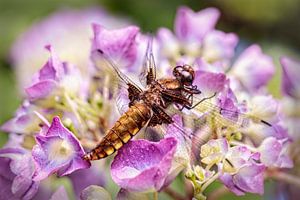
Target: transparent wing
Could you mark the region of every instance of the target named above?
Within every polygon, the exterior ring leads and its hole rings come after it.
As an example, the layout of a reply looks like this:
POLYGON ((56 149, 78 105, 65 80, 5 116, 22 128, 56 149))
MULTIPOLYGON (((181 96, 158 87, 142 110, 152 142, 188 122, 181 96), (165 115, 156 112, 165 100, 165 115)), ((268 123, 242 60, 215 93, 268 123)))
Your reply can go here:
POLYGON ((101 62, 102 60, 105 64, 106 63, 106 65, 104 64, 105 65, 101 65, 107 68, 106 69, 110 71, 112 70, 114 71, 114 72, 119 78, 121 80, 127 85, 132 85, 138 89, 138 90, 142 91, 142 89, 137 85, 127 76, 119 69, 117 65, 109 56, 105 54, 102 50, 98 49, 99 57, 102 59, 99 59, 97 63, 101 62), (110 70, 107 67, 108 65, 110 68, 110 70))
MULTIPOLYGON (((222 128, 230 128, 239 131, 243 130, 248 127, 251 123, 255 123, 264 126, 272 131, 278 132, 276 131, 278 131, 275 126, 263 119, 261 119, 255 116, 240 112, 235 110, 231 110, 217 106, 209 101, 202 101, 198 106, 194 108, 194 111, 200 113, 210 113, 206 115, 208 117, 212 120, 213 120, 216 126, 222 128)), ((195 101, 200 101, 201 99, 194 97, 195 101)))
POLYGON ((139 76, 139 79, 141 83, 144 87, 149 84, 151 83, 151 81, 156 79, 156 67, 155 63, 152 49, 153 43, 153 37, 151 36, 149 36, 149 38, 146 51, 144 58, 142 69, 142 70, 139 76))
POLYGON ((99 70, 95 78, 99 79, 100 80, 99 84, 102 84, 103 88, 109 91, 107 92, 103 92, 106 94, 111 95, 116 97, 117 105, 119 112, 122 113, 125 111, 126 107, 125 103, 126 98, 126 94, 129 100, 129 101, 133 101, 142 91, 142 89, 136 84, 118 68, 117 64, 108 56, 103 52, 100 50, 98 50, 98 57, 96 61, 96 64, 99 70), (125 92, 127 89, 127 93, 125 92))
MULTIPOLYGON (((189 162, 189 164, 194 163, 198 160, 199 156, 199 148, 197 152, 194 146, 196 145, 198 147, 205 143, 208 140, 202 135, 198 134, 197 136, 192 129, 188 128, 188 121, 180 111, 172 117, 174 122, 170 124, 166 124, 158 125, 154 127, 147 127, 144 133, 143 137, 149 140, 154 141, 158 141, 165 137, 175 137, 177 140, 177 147, 174 161, 176 162, 177 166, 186 167, 189 162), (178 119, 176 120, 174 118, 178 119)), ((205 126, 205 122, 203 120, 203 127, 205 126)), ((189 119, 193 119, 190 116, 189 119)), ((200 119, 198 119, 198 120, 200 124, 200 119)))
POLYGON ((122 115, 129 109, 129 105, 130 101, 128 97, 128 93, 127 89, 121 88, 119 91, 119 92, 116 98, 116 102, 117 108, 120 114, 121 115, 122 115))

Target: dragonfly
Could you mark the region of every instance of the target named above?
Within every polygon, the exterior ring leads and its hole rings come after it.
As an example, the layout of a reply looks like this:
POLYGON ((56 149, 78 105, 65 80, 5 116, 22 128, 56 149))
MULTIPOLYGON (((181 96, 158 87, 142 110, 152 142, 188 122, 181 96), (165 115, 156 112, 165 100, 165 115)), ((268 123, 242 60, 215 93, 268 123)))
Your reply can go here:
POLYGON ((172 73, 173 77, 161 78, 156 78, 156 66, 152 48, 152 39, 149 39, 147 48, 143 64, 143 71, 140 76, 140 80, 146 87, 143 89, 120 70, 116 63, 101 49, 96 50, 99 54, 118 78, 118 82, 122 83, 126 86, 129 101, 127 108, 120 117, 108 131, 95 148, 83 156, 85 160, 99 160, 111 155, 127 143, 145 127, 155 127, 165 125, 171 125, 177 129, 179 134, 183 136, 184 140, 192 140, 193 137, 198 145, 204 141, 198 138, 189 131, 180 125, 176 124, 172 118, 172 116, 168 111, 176 109, 175 113, 178 113, 191 121, 197 122, 199 128, 203 128, 207 123, 207 119, 213 119, 216 126, 223 128, 239 128, 244 126, 252 120, 259 122, 268 127, 273 128, 271 124, 263 120, 257 119, 250 117, 245 114, 230 110, 225 109, 211 103, 208 100, 216 96, 216 93, 207 97, 199 98, 201 92, 193 82, 195 78, 195 72, 192 66, 186 64, 175 66, 172 73), (210 117, 198 117, 194 114, 185 114, 184 110, 200 112, 210 117))

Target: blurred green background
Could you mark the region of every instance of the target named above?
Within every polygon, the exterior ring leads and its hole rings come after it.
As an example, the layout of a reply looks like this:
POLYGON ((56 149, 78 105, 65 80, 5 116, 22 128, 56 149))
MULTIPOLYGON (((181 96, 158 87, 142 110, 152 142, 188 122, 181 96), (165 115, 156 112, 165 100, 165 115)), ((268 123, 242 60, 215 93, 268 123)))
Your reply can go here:
MULTIPOLYGON (((45 0, 41 1, 37 0, 1 0, 0 3, 0 125, 11 117, 21 101, 16 88, 15 76, 9 61, 9 56, 10 48, 15 39, 32 24, 44 18, 55 11, 62 8, 81 8, 93 6, 99 6, 103 7, 111 13, 117 15, 125 16, 141 27, 144 32, 154 32, 160 27, 164 26, 172 29, 176 10, 181 5, 187 5, 196 11, 211 6, 218 7, 221 11, 222 15, 217 27, 218 28, 227 32, 236 32, 245 43, 256 43, 260 44, 265 52, 273 56, 275 62, 278 68, 276 75, 270 84, 270 90, 275 96, 280 97, 279 91, 280 85, 280 71, 278 58, 282 55, 287 55, 299 59, 300 41, 300 0, 250 0, 246 1, 238 0, 176 0, 171 1, 155 0, 150 1, 146 0, 84 0, 45 0)), ((7 135, 4 133, 0 133, 0 147, 5 142, 7 135)), ((242 199, 254 199, 254 195, 242 199)), ((235 199, 230 195, 229 199, 235 199)))

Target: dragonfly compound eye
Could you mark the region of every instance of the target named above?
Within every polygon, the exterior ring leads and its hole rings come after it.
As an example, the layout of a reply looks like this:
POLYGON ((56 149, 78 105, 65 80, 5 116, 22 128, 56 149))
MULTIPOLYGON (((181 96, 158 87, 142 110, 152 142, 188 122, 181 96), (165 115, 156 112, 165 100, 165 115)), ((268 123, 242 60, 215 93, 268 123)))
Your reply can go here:
POLYGON ((184 85, 192 85, 194 79, 193 74, 189 71, 182 71, 181 76, 181 81, 182 81, 184 85))
POLYGON ((176 66, 173 70, 173 74, 176 78, 180 78, 179 77, 183 70, 183 66, 176 66))

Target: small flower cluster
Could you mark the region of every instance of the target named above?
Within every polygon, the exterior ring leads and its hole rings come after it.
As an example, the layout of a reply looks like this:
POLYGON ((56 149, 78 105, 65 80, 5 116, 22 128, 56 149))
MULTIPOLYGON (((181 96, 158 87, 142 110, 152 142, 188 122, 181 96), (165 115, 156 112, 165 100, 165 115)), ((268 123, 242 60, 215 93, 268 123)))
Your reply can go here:
MULTIPOLYGON (((190 111, 183 110, 184 115, 174 115, 172 120, 176 123, 168 125, 164 138, 157 142, 140 139, 131 141, 119 150, 111 165, 111 177, 121 189, 118 195, 119 199, 129 198, 144 193, 161 191, 167 187, 182 170, 186 169, 185 175, 194 187, 194 198, 204 199, 204 191, 212 182, 219 180, 231 191, 237 195, 242 195, 246 192, 264 194, 264 182, 267 171, 293 167, 293 162, 288 151, 293 139, 297 141, 297 127, 285 125, 299 119, 291 110, 285 109, 281 101, 275 99, 268 93, 266 86, 274 74, 275 68, 271 57, 264 54, 258 44, 251 45, 238 55, 235 50, 238 43, 238 37, 233 33, 227 33, 214 29, 220 14, 216 8, 209 8, 196 12, 186 7, 180 7, 176 16, 174 33, 166 28, 160 28, 153 40, 153 50, 159 78, 170 77, 174 65, 189 64, 195 69, 195 83, 206 97, 214 93, 212 97, 190 111), (188 130, 184 122, 189 116, 201 120, 201 127, 191 126, 188 131, 193 137, 190 142, 180 130, 188 130), (292 112, 283 113, 287 110, 292 112)), ((68 175, 73 185, 77 197, 85 198, 109 196, 104 189, 89 185, 104 185, 101 170, 94 171, 101 164, 94 162, 92 168, 90 162, 83 160, 84 150, 93 148, 117 118, 116 104, 124 104, 125 98, 118 98, 120 81, 116 75, 107 70, 109 65, 99 53, 99 49, 107 54, 124 74, 136 76, 142 71, 144 57, 149 39, 148 35, 142 34, 137 26, 128 26, 123 28, 110 30, 94 22, 91 26, 93 33, 90 55, 84 62, 62 62, 51 45, 45 45, 50 54, 49 59, 34 76, 30 86, 25 89, 26 97, 14 118, 2 125, 1 129, 11 134, 4 148, 0 150, 0 162, 4 162, 5 169, 0 171, 1 175, 6 176, 5 188, 9 191, 8 195, 30 199, 43 187, 40 182, 54 174, 61 176, 68 175)), ((299 76, 294 72, 300 64, 288 58, 283 58, 283 94, 287 96, 287 106, 291 100, 296 104, 300 95, 299 76)), ((14 51, 15 64, 23 61, 16 56, 21 54, 16 44, 14 51)), ((64 189, 59 189, 53 195, 66 196, 64 189)), ((22 43, 20 50, 26 44, 22 43)), ((124 107, 119 106, 121 112, 124 107)))

